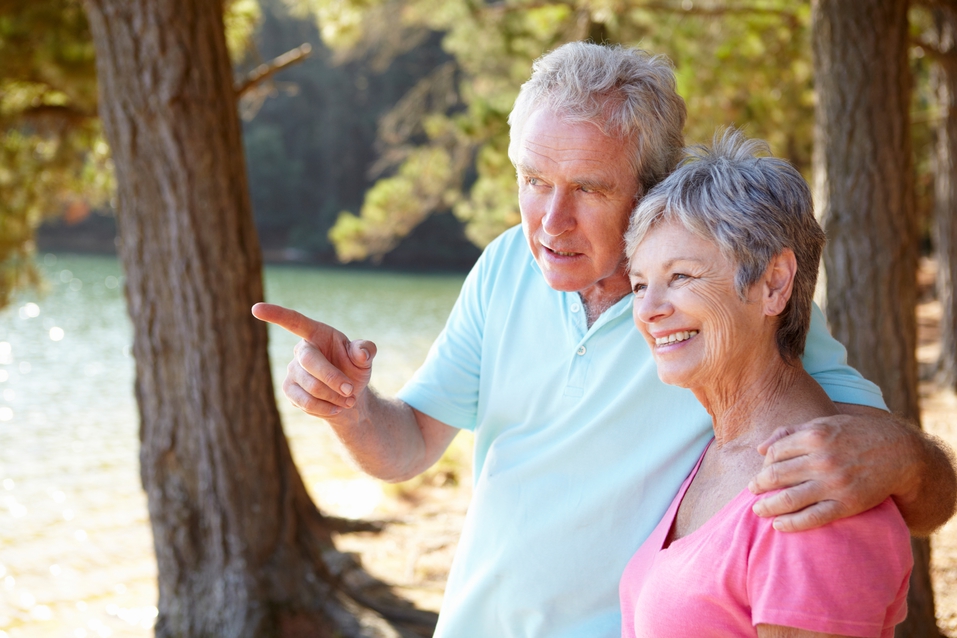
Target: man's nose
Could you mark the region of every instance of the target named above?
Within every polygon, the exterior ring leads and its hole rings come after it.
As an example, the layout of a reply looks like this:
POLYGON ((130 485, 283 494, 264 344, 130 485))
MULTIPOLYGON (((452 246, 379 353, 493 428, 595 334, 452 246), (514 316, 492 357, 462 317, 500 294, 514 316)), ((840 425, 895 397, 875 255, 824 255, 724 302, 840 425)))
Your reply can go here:
POLYGON ((546 204, 546 209, 542 221, 542 230, 550 236, 556 237, 572 229, 575 225, 574 221, 573 198, 567 193, 559 189, 555 189, 546 204))

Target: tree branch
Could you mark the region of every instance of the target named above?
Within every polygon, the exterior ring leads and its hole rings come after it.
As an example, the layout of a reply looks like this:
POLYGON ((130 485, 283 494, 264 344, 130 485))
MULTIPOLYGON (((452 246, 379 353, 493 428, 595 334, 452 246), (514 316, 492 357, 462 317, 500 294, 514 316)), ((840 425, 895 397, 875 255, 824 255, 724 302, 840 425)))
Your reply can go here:
POLYGON ((54 131, 61 131, 65 129, 78 127, 96 118, 96 114, 83 111, 70 106, 60 105, 41 104, 24 110, 15 116, 17 120, 41 130, 54 131))
POLYGON ((239 98, 256 86, 282 70, 288 67, 303 61, 310 55, 312 48, 310 44, 305 43, 300 46, 281 55, 269 62, 260 65, 247 74, 235 87, 235 95, 239 98))

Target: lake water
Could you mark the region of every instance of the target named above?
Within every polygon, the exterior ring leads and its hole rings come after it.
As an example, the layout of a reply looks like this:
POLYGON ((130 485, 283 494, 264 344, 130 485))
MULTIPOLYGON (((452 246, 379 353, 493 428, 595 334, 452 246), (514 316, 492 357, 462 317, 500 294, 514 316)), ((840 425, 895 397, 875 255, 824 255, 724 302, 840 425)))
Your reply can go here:
MULTIPOLYGON (((50 254, 40 260, 49 284, 46 294, 25 294, 0 313, 0 638, 74 638, 151 636, 156 616, 156 568, 145 502, 138 475, 138 417, 133 391, 132 328, 125 310, 121 269, 116 258, 50 254)), ((414 275, 276 266, 265 269, 266 300, 292 307, 340 329, 351 337, 375 340, 378 350, 372 383, 387 395, 395 392, 420 364, 451 308, 463 279, 463 275, 414 275)), ((312 496, 326 512, 356 518, 372 513, 383 496, 378 483, 356 472, 345 460, 337 443, 322 423, 301 414, 280 396, 279 407, 295 459, 312 496)), ((275 379, 281 382, 296 338, 278 329, 270 329, 270 353, 275 379)))

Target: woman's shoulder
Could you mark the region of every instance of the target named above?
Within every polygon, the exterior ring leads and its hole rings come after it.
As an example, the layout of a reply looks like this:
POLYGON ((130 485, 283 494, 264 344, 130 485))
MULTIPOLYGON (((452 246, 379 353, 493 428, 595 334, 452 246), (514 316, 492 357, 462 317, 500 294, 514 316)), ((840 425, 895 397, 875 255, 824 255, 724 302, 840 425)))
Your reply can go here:
POLYGON ((775 534, 783 539, 818 542, 833 538, 842 538, 851 535, 861 535, 868 537, 878 536, 893 541, 900 541, 909 547, 910 534, 902 515, 892 499, 888 498, 873 508, 855 515, 838 519, 820 527, 800 532, 781 532, 773 528, 774 517, 760 517, 753 513, 753 505, 760 500, 778 493, 783 490, 775 490, 758 495, 753 494, 745 488, 740 496, 740 508, 745 511, 747 522, 761 534, 775 534))
POLYGON ((748 585, 755 623, 775 624, 841 634, 866 627, 873 632, 886 629, 901 621, 906 613, 906 593, 913 562, 907 528, 893 501, 888 499, 876 507, 851 517, 844 518, 815 529, 799 532, 783 532, 773 529, 771 520, 749 515, 752 534, 748 555, 748 585), (788 605, 780 605, 784 599, 791 601, 788 605))
POLYGON ((905 522, 893 500, 889 497, 873 508, 849 517, 838 519, 818 528, 799 532, 783 532, 773 528, 774 517, 760 517, 753 513, 753 506, 761 499, 778 493, 782 490, 774 490, 757 496, 745 488, 736 500, 737 508, 741 515, 740 523, 749 528, 749 534, 753 543, 759 547, 772 544, 778 544, 794 552, 794 546, 806 547, 811 552, 830 546, 845 547, 851 544, 859 548, 874 546, 881 555, 896 548, 901 556, 910 559, 910 534, 905 522))

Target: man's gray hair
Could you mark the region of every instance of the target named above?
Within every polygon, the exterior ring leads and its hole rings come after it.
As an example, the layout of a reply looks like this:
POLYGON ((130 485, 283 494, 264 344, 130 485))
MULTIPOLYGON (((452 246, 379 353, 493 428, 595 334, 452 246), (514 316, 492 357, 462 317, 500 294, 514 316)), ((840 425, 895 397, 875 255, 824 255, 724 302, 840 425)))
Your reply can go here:
POLYGON ((652 55, 639 49, 572 41, 537 59, 534 64, 531 77, 522 87, 508 120, 510 127, 509 156, 514 165, 518 163, 523 131, 530 116, 539 109, 546 109, 572 122, 588 122, 596 125, 607 135, 624 139, 633 146, 631 166, 640 184, 640 196, 662 180, 674 169, 681 157, 686 110, 684 101, 677 93, 672 64, 666 57, 652 55))
POLYGON ((687 150, 685 160, 672 174, 644 197, 633 213, 625 239, 627 257, 632 258, 638 245, 652 229, 664 222, 676 222, 700 237, 716 243, 722 253, 736 264, 735 288, 743 300, 750 287, 761 279, 773 258, 788 247, 795 253, 797 266, 791 297, 781 315, 776 337, 779 350, 785 360, 793 363, 803 354, 820 257, 827 238, 814 216, 810 189, 801 174, 787 161, 758 154, 769 154, 768 144, 760 140, 746 139, 740 131, 730 129, 715 135, 712 149, 700 145, 687 150))

